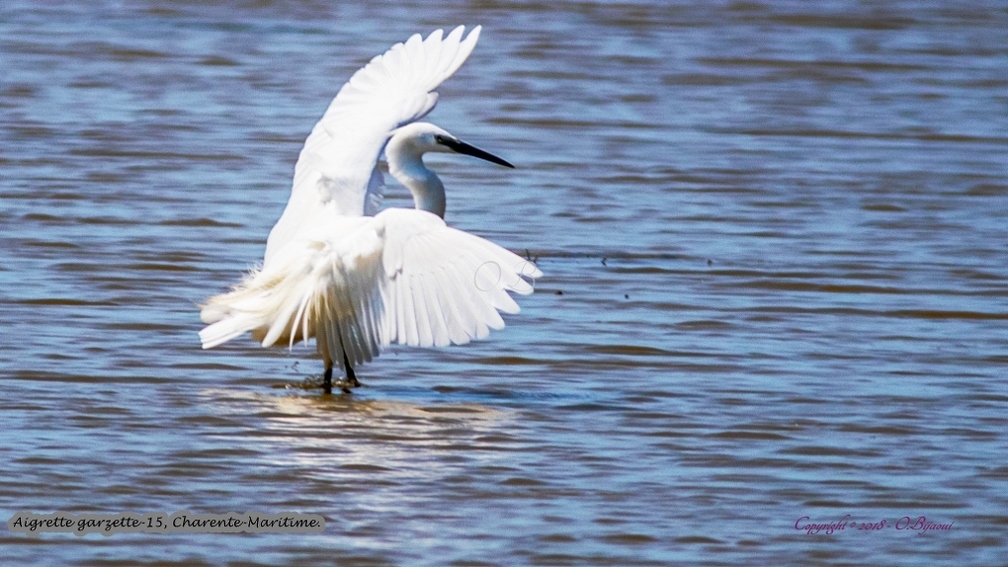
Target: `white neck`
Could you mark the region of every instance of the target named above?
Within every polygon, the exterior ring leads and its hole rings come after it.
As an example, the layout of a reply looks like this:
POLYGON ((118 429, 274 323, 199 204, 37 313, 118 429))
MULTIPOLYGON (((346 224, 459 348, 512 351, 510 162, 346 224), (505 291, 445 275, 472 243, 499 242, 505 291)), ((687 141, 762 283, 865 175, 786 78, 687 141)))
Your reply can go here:
POLYGON ((400 136, 394 134, 389 141, 385 151, 389 166, 390 173, 402 184, 408 188, 413 195, 416 209, 432 212, 443 218, 445 213, 446 201, 445 190, 443 184, 434 172, 427 168, 422 161, 422 155, 425 150, 407 136, 400 136))

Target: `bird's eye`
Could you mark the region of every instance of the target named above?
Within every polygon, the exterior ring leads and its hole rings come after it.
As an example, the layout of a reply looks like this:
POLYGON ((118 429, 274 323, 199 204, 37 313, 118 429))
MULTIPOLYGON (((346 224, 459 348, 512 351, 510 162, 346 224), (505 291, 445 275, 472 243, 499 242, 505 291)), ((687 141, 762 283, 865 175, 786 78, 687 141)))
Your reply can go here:
POLYGON ((444 138, 443 136, 439 134, 435 134, 434 138, 435 142, 440 144, 444 142, 444 138))

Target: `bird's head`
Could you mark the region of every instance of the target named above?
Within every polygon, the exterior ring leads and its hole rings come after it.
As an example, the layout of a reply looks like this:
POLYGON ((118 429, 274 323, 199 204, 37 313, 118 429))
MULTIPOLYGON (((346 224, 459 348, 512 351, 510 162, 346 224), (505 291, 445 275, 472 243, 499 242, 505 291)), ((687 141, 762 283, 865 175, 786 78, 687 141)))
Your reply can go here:
POLYGON ((393 133, 390 143, 410 148, 411 153, 422 154, 427 152, 456 153, 473 156, 500 165, 511 168, 516 166, 501 158, 461 140, 443 129, 433 124, 422 122, 415 122, 397 129, 393 133))

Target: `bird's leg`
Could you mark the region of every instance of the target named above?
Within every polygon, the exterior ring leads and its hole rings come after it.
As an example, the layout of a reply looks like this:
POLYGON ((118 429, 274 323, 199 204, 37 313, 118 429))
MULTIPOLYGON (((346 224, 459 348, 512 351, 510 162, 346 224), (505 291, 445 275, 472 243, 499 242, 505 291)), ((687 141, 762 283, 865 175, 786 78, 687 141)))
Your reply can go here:
POLYGON ((333 368, 331 364, 326 366, 324 377, 324 381, 323 386, 325 394, 331 394, 332 390, 332 378, 333 368))
POLYGON ((344 350, 344 360, 347 376, 347 382, 355 387, 359 387, 360 383, 357 379, 355 375, 354 371, 348 359, 346 352, 344 350))

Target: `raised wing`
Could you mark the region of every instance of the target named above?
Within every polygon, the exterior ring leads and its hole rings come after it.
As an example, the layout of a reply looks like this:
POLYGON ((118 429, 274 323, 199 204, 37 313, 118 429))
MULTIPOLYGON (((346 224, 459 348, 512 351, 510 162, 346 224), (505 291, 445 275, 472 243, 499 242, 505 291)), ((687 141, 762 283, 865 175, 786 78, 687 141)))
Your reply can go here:
POLYGON ((271 232, 267 244, 265 264, 269 264, 280 249, 295 236, 306 217, 320 206, 332 202, 336 204, 337 214, 347 216, 374 214, 381 190, 381 176, 376 164, 393 129, 423 117, 433 109, 437 101, 436 88, 456 71, 471 53, 478 39, 481 28, 477 26, 463 39, 464 26, 459 26, 446 36, 439 29, 424 39, 417 33, 404 43, 397 44, 356 72, 340 90, 307 139, 296 164, 291 197, 283 214, 271 232))

